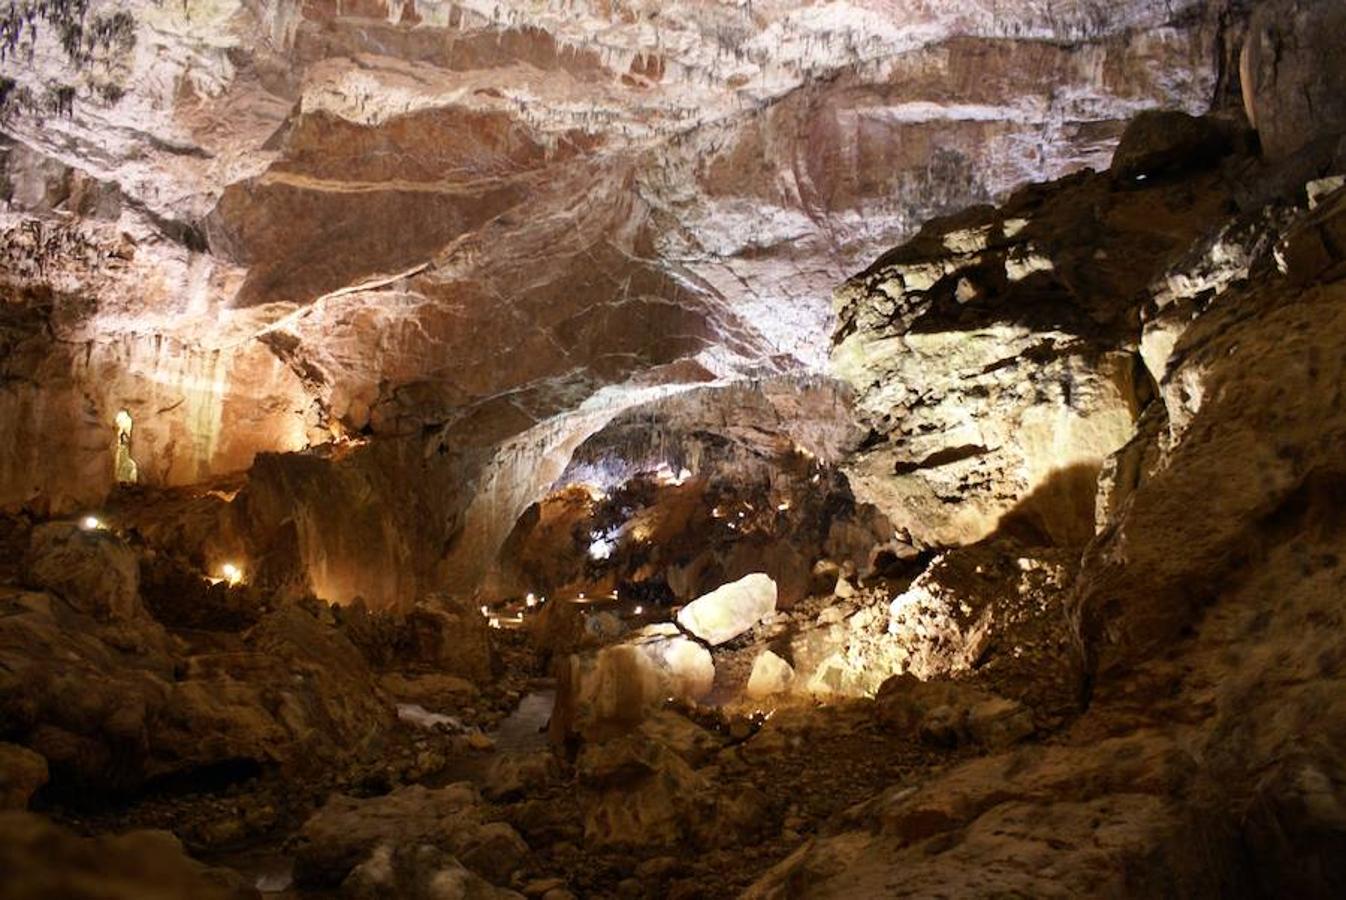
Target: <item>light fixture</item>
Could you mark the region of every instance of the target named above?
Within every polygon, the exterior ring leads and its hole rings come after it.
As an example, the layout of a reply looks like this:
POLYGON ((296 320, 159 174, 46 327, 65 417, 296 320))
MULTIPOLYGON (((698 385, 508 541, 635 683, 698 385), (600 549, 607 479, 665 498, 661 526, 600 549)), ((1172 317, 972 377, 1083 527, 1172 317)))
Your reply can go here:
POLYGON ((480 606, 480 611, 483 616, 489 616, 489 608, 485 605, 480 606))
POLYGON ((243 572, 240 567, 233 563, 229 562, 222 565, 220 570, 223 580, 227 582, 231 586, 239 584, 243 578, 243 572))
POLYGON ((635 615, 641 615, 643 612, 643 606, 637 605, 633 611, 635 615))
POLYGON ((85 530, 91 531, 103 528, 103 523, 95 516, 91 515, 87 515, 80 521, 80 527, 85 530))
POLYGON ((538 601, 536 597, 533 593, 529 593, 526 595, 525 602, 527 607, 534 607, 537 605, 538 601))

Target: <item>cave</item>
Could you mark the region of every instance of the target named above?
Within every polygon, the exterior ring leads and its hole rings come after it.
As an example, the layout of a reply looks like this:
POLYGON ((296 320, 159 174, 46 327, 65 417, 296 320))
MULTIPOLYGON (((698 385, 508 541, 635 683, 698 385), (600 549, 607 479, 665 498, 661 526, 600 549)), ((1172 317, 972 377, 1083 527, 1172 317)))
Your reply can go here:
POLYGON ((572 0, 12 0, 0 21, 0 900, 508 900, 1072 897, 1323 898, 1346 896, 1346 74, 1343 0, 572 0))

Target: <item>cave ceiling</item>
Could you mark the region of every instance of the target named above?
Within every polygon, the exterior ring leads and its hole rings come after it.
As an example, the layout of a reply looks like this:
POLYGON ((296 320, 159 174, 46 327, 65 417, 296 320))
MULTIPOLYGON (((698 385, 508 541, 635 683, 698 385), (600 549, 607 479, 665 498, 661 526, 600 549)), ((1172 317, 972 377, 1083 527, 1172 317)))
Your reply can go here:
POLYGON ((1014 186, 1106 164, 1125 119, 1154 105, 1204 112, 1219 81, 1219 25, 1207 3, 955 0, 824 2, 484 2, 143 0, 89 4, 88 23, 113 10, 128 16, 134 39, 92 48, 76 61, 48 21, 20 34, 6 56, 4 278, 32 315, 5 324, 11 378, 0 399, 20 438, 0 462, 4 500, 68 507, 107 489, 106 447, 118 409, 134 415, 141 481, 178 485, 245 468, 257 452, 295 450, 339 436, 438 432, 485 446, 551 427, 557 416, 573 416, 589 434, 623 409, 686 388, 755 378, 826 375, 834 287, 935 213, 1003 197, 1014 186), (40 421, 55 412, 72 423, 56 435, 40 421))

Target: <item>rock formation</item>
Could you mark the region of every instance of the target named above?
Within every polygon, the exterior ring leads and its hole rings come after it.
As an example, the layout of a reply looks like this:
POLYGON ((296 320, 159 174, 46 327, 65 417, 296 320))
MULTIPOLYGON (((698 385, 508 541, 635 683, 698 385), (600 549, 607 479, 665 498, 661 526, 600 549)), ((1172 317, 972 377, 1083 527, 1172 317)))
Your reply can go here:
MULTIPOLYGON (((825 364, 831 287, 929 215, 1086 165, 1102 166, 1125 118, 1150 104, 1202 110, 1219 76, 1220 18, 1200 4, 1131 3, 1104 17, 1087 4, 1026 4, 1009 19, 977 0, 937 4, 900 16, 881 4, 769 2, 736 7, 587 3, 561 9, 383 0, 263 4, 93 3, 82 27, 66 4, 19 4, 6 49, 5 276, 23 302, 8 305, 0 421, 12 436, 0 460, 0 503, 62 513, 100 502, 114 482, 115 418, 124 411, 134 424, 130 450, 141 484, 181 485, 246 468, 259 452, 291 452, 349 436, 442 434, 407 451, 484 457, 447 477, 480 497, 442 538, 464 544, 449 574, 482 576, 517 514, 542 495, 574 446, 616 413, 670 390, 761 373, 821 372, 825 364)), ((340 551, 301 540, 305 567, 333 598, 407 602, 404 587, 349 585, 349 575, 322 571, 340 551)))

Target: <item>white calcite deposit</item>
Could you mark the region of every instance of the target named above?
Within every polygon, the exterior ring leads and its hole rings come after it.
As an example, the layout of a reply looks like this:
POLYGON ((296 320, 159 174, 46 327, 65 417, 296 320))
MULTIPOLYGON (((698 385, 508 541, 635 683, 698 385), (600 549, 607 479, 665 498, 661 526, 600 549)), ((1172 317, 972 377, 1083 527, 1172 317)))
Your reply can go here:
POLYGON ((776 610, 777 586, 769 576, 756 572, 723 586, 687 604, 677 615, 677 624, 696 637, 712 646, 717 646, 743 634, 776 610))

